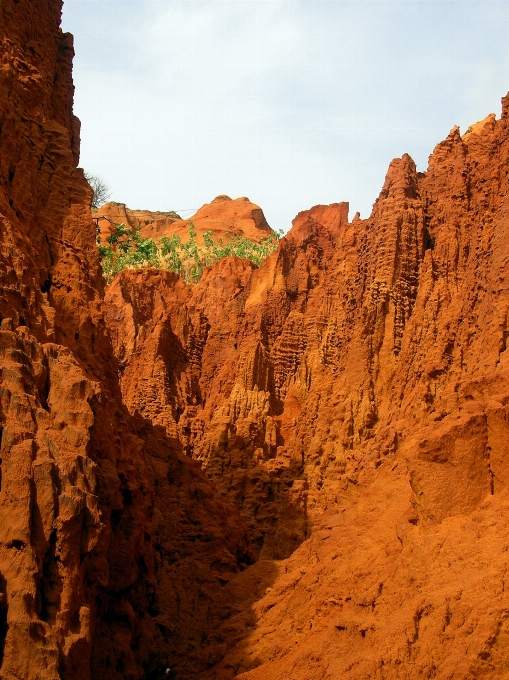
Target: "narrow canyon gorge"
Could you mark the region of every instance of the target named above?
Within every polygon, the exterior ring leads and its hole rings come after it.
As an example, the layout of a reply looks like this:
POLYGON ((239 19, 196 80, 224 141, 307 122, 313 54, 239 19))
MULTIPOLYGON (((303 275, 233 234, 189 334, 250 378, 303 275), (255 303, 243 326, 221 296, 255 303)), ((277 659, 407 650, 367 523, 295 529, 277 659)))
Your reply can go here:
MULTIPOLYGON (((121 271, 107 286, 101 272, 91 190, 79 165, 80 123, 73 113, 73 37, 60 31, 62 0, 1 0, 0 19, 0 678, 7 680, 404 680, 496 680, 509 677, 509 594, 505 590, 509 548, 509 95, 502 98, 501 116, 491 114, 462 134, 456 126, 434 149, 426 172, 419 172, 408 154, 392 161, 369 219, 352 216, 345 201, 300 212, 277 248, 261 265, 230 256, 207 268, 198 284, 189 284, 173 272, 153 267, 121 271)), ((196 213, 197 232, 230 228, 252 240, 272 233, 260 208, 247 200, 219 196, 196 213)), ((111 222, 135 223, 148 236, 185 232, 190 221, 108 203, 102 223, 103 237, 111 222)))

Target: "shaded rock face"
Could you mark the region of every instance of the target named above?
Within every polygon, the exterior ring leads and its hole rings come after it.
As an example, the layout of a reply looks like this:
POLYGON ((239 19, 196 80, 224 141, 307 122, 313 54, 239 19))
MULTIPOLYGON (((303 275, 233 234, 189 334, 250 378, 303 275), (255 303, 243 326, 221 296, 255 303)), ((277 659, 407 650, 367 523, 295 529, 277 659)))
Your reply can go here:
POLYGON ((121 399, 114 356, 102 318, 103 286, 90 211, 91 192, 78 165, 79 123, 72 113, 73 86, 71 81, 72 39, 60 31, 61 1, 3 0, 0 6, 1 67, 0 72, 0 452, 0 675, 10 679, 104 678, 113 679, 156 677, 163 672, 176 649, 181 655, 201 641, 213 605, 227 581, 253 558, 246 530, 235 507, 220 497, 194 462, 186 460, 178 443, 148 421, 130 416, 121 399))
POLYGON ((110 233, 112 223, 125 224, 133 228, 139 228, 142 237, 157 240, 164 236, 170 237, 177 234, 185 243, 189 238, 188 234, 190 223, 193 222, 198 244, 203 245, 203 234, 211 231, 214 239, 224 238, 226 233, 235 234, 256 242, 274 233, 268 224, 261 208, 245 197, 233 199, 225 195, 217 196, 211 203, 203 205, 192 217, 182 219, 175 213, 163 213, 129 209, 124 204, 111 202, 104 205, 94 214, 94 220, 99 228, 101 241, 104 245, 110 233))
POLYGON ((409 155, 393 161, 370 219, 348 221, 348 204, 318 206, 299 215, 278 249, 259 269, 243 261, 224 260, 208 271, 198 286, 188 287, 171 274, 154 270, 121 273, 106 292, 106 320, 119 364, 121 388, 128 408, 159 425, 199 462, 222 494, 233 500, 246 520, 261 560, 229 583, 224 594, 234 600, 239 612, 205 641, 199 654, 223 657, 202 678, 477 678, 501 678, 509 658, 506 585, 509 460, 509 403, 508 374, 509 96, 504 98, 501 120, 491 115, 461 136, 457 127, 435 148, 426 173, 418 173, 409 155))
POLYGON ((300 363, 304 357, 303 300, 323 275, 321 268, 334 253, 333 235, 316 228, 320 217, 336 231, 347 221, 347 204, 315 209, 298 219, 292 236, 286 239, 277 256, 266 261, 260 270, 251 262, 226 258, 207 271, 198 286, 187 286, 173 273, 151 270, 128 272, 114 280, 106 295, 106 319, 119 365, 124 399, 132 413, 139 413, 165 428, 169 436, 178 438, 188 455, 199 461, 221 492, 235 500, 249 524, 252 538, 264 556, 287 557, 307 535, 307 485, 302 476, 302 443, 298 447, 292 439, 301 406, 295 390, 306 389, 309 379, 300 363))
POLYGON ((434 150, 427 173, 418 173, 408 155, 393 162, 370 219, 348 221, 348 204, 318 206, 297 216, 291 232, 260 269, 245 260, 222 259, 192 288, 171 273, 153 270, 120 273, 104 295, 90 211, 91 191, 78 168, 79 123, 72 115, 71 38, 59 32, 60 1, 3 0, 0 9, 2 64, 0 71, 0 675, 7 679, 157 679, 170 665, 176 678, 228 679, 501 678, 509 662, 508 538, 509 416, 508 364, 509 96, 504 98, 501 120, 489 116, 460 136, 457 128, 434 150), (260 559, 255 560, 247 528, 260 559))

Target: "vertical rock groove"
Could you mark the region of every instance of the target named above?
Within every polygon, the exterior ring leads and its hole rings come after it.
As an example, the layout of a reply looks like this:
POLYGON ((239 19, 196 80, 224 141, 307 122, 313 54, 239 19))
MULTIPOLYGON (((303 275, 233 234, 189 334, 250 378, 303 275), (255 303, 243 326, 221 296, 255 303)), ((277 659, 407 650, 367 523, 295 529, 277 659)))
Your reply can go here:
MULTIPOLYGON (((426 173, 418 173, 409 155, 393 160, 370 218, 349 220, 346 202, 300 212, 278 250, 258 268, 246 260, 226 259, 206 271, 199 285, 189 286, 172 273, 153 269, 123 272, 104 290, 90 211, 91 191, 79 167, 79 122, 72 113, 72 37, 60 32, 61 0, 2 0, 0 7, 0 433, 0 656, 2 677, 29 680, 141 680, 164 677, 168 667, 177 679, 232 680, 356 678, 499 678, 509 663, 509 597, 506 585, 509 458, 508 266, 509 262, 509 95, 503 99, 501 119, 492 114, 462 134, 457 127, 435 148, 426 173)), ((250 219, 255 235, 268 229, 261 211, 246 200, 220 196, 203 213, 204 221, 226 209, 250 219)))

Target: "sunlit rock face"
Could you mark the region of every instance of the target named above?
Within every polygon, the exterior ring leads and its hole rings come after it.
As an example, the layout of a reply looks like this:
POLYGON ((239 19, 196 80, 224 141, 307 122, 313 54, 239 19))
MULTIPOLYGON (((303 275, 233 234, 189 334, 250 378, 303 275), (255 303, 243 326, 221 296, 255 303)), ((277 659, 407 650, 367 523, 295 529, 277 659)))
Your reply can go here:
MULTIPOLYGON (((505 582, 508 563, 509 391, 508 387, 509 97, 504 98, 501 120, 491 115, 461 135, 457 128, 433 151, 427 173, 418 173, 408 155, 393 161, 370 219, 349 221, 347 203, 315 207, 299 215, 277 251, 260 266, 230 257, 209 268, 198 285, 189 286, 173 273, 153 269, 121 272, 105 291, 95 243, 96 231, 90 210, 91 191, 78 167, 79 124, 72 114, 72 39, 60 31, 60 0, 4 0, 0 6, 0 378, 0 675, 7 680, 208 678, 212 679, 439 678, 499 679, 509 664, 508 596, 505 582)), ((204 208, 203 220, 249 219, 266 230, 257 208, 222 196, 204 208)))
POLYGON ((506 96, 500 121, 492 114, 461 136, 457 128, 433 151, 427 173, 418 173, 409 155, 393 161, 370 219, 349 221, 347 204, 318 206, 299 215, 277 251, 259 269, 245 261, 223 260, 207 271, 199 285, 187 286, 173 274, 154 270, 121 273, 107 290, 105 318, 119 364, 121 389, 128 409, 163 427, 206 472, 223 495, 235 502, 248 526, 261 561, 231 581, 224 593, 236 599, 239 612, 192 654, 195 676, 188 670, 189 658, 178 667, 183 677, 263 679, 269 677, 314 678, 498 677, 509 657, 506 593, 509 445, 507 336, 509 231, 509 102, 506 96), (207 672, 203 659, 216 660, 207 672))
POLYGON ((256 243, 274 234, 267 222, 261 208, 245 197, 234 199, 222 194, 204 205, 191 216, 183 220, 176 212, 161 213, 144 210, 132 210, 122 203, 108 202, 93 212, 93 218, 96 223, 102 244, 106 244, 113 224, 124 224, 133 229, 139 229, 141 237, 157 240, 164 236, 168 237, 177 236, 184 242, 189 241, 189 230, 191 226, 196 234, 196 240, 199 246, 204 246, 203 235, 208 232, 214 240, 225 239, 227 234, 244 237, 256 243))
POLYGON ((201 641, 210 608, 229 578, 254 559, 245 527, 236 508, 217 493, 196 464, 186 460, 178 443, 145 420, 131 418, 121 399, 113 350, 102 319, 103 285, 90 210, 91 192, 78 165, 79 123, 72 113, 72 37, 60 31, 61 1, 3 0, 0 6, 1 67, 0 72, 0 433, 1 444, 0 535, 0 662, 2 679, 143 678, 163 673, 176 649, 181 655, 201 641))

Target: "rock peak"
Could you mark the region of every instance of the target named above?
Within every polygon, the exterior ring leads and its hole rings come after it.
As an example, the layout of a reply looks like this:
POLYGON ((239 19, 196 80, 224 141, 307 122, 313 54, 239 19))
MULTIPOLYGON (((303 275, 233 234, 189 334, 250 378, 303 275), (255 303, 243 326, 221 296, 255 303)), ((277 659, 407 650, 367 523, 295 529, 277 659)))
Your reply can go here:
POLYGON ((213 203, 221 202, 232 201, 232 200, 229 196, 225 195, 220 195, 216 197, 215 197, 212 202, 213 203))
POLYGON ((502 97, 501 101, 502 105, 502 109, 501 118, 505 120, 505 119, 509 118, 509 91, 506 96, 502 97))
POLYGON ((400 197, 407 198, 416 198, 418 193, 417 175, 415 162, 408 154, 404 154, 401 158, 394 159, 390 164, 380 196, 382 198, 396 198, 400 197))

